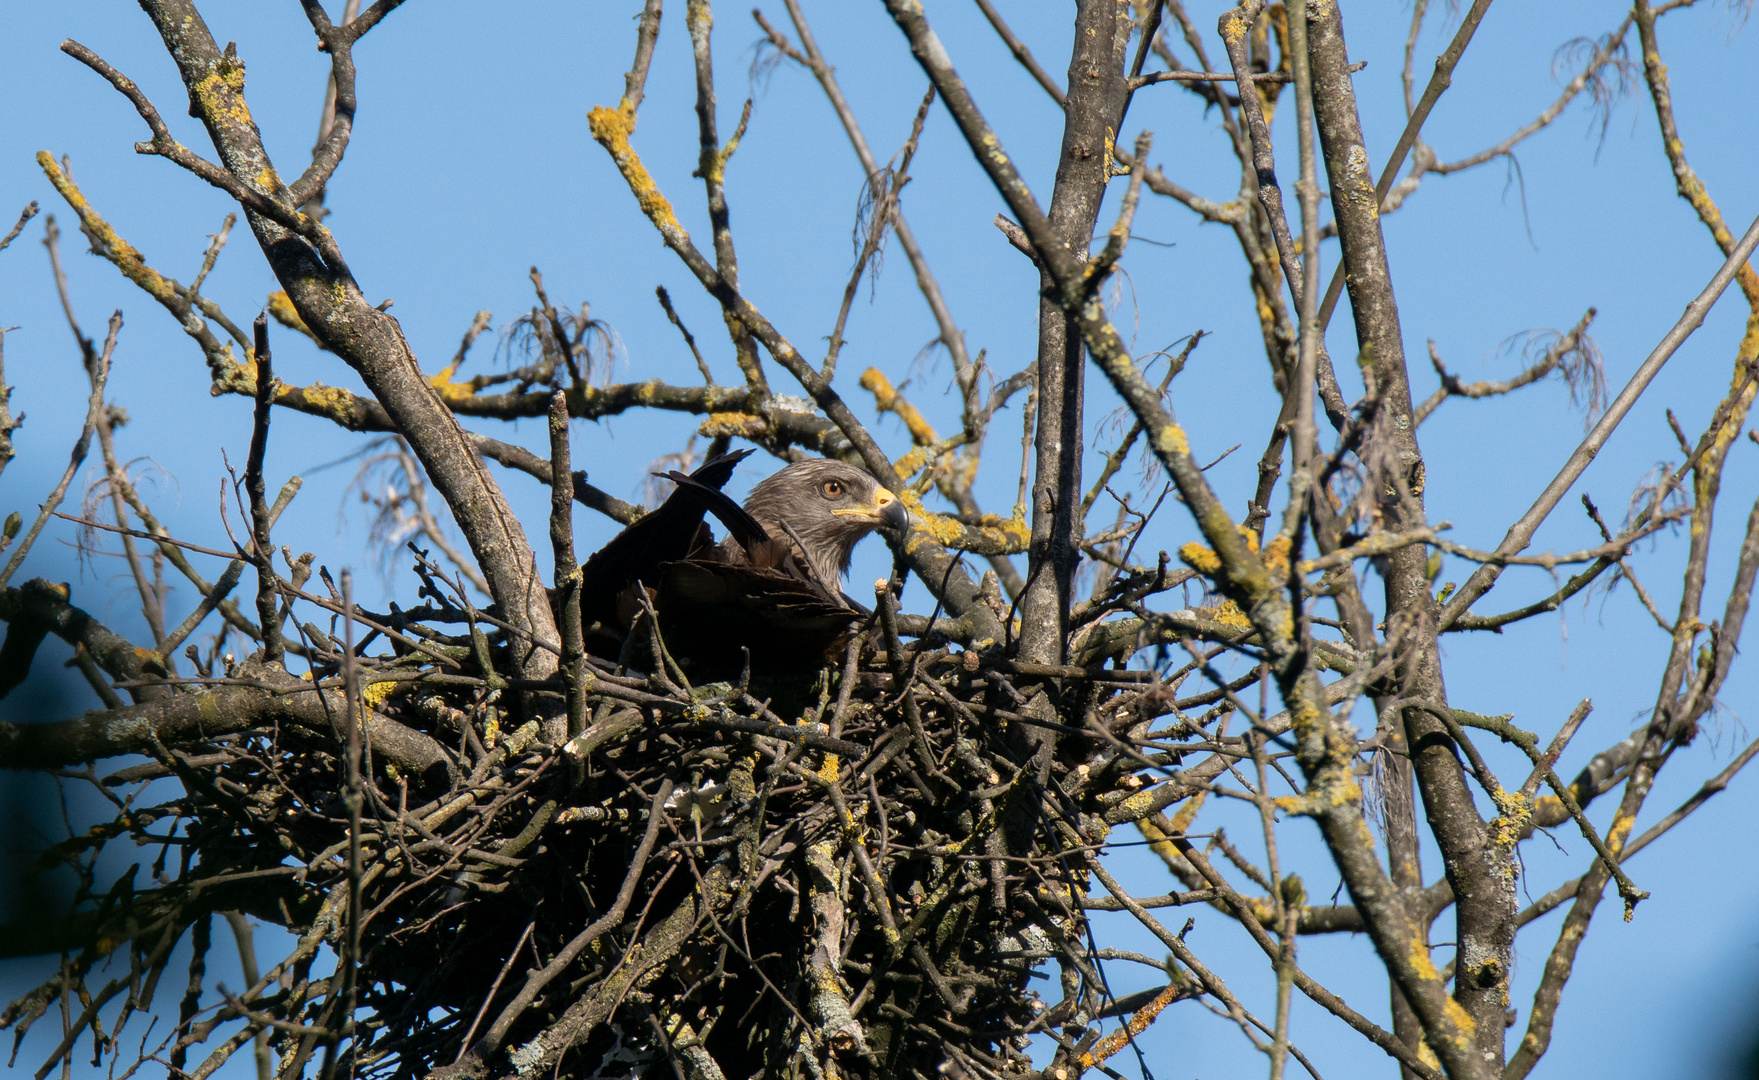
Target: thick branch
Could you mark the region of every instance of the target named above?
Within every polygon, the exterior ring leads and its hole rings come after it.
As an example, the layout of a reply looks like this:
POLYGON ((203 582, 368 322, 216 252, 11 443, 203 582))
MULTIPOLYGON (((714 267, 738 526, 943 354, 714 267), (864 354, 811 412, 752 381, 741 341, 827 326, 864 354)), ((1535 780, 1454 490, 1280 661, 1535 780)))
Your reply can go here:
MULTIPOLYGON (((253 673, 256 677, 114 709, 91 711, 78 718, 36 724, 0 724, 0 769, 49 769, 123 755, 153 755, 155 747, 197 743, 240 731, 279 725, 292 726, 339 746, 346 741, 341 729, 347 714, 342 687, 317 689, 310 683, 266 668, 253 673)), ((371 713, 366 724, 375 755, 417 775, 449 761, 441 746, 428 736, 382 716, 371 713)))
MULTIPOLYGON (((255 198, 242 200, 257 239, 299 316, 322 344, 353 366, 388 413, 447 502, 507 620, 520 631, 519 642, 556 637, 554 623, 528 540, 498 487, 446 405, 424 377, 396 321, 365 300, 328 232, 318 227, 309 239, 288 229, 283 216, 260 211, 255 198)), ((273 169, 243 96, 244 70, 235 57, 222 55, 191 0, 145 0, 143 6, 156 25, 189 93, 192 111, 204 122, 229 174, 250 179, 252 190, 284 207, 291 197, 273 169)), ((517 666, 525 677, 544 678, 554 670, 555 656, 521 643, 517 666)))

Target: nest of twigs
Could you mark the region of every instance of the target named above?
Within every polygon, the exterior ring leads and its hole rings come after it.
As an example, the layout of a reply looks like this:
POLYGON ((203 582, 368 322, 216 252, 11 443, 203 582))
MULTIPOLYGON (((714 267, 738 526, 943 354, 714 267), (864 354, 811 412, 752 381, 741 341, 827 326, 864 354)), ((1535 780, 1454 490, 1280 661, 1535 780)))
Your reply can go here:
POLYGON ((1107 731, 1141 726, 1160 690, 1139 672, 1062 669, 1057 680, 975 649, 899 639, 889 605, 850 640, 842 666, 794 677, 692 686, 679 666, 648 675, 589 657, 584 731, 557 731, 562 685, 501 678, 506 641, 489 620, 456 634, 434 628, 478 612, 361 613, 389 654, 344 660, 336 636, 314 640, 320 693, 253 657, 214 677, 226 686, 269 687, 290 701, 322 699, 278 724, 151 751, 158 760, 97 778, 119 808, 114 821, 51 851, 51 859, 90 866, 96 849, 125 837, 160 850, 150 868, 81 901, 82 947, 49 985, 13 1006, 4 1020, 25 1028, 68 990, 111 1021, 77 1024, 113 1055, 129 1013, 146 1013, 179 941, 193 939, 199 969, 216 913, 242 912, 298 934, 298 946, 216 1001, 194 969, 176 1028, 147 1033, 139 1055, 201 1076, 265 1031, 285 1074, 393 1077, 505 1075, 743 1077, 1011 1075, 1029 1071, 1028 1038, 1068 1022, 1075 1003, 1098 1001, 1080 899, 1103 828, 1082 811, 1137 765, 1107 731), (150 806, 154 778, 180 777, 180 795, 150 806), (357 767, 346 748, 348 702, 369 720, 353 731, 357 767), (1031 986, 1061 966, 1046 1006, 1031 986), (1056 717, 1116 717, 1088 731, 1056 717), (441 748, 425 770, 410 745, 441 748))

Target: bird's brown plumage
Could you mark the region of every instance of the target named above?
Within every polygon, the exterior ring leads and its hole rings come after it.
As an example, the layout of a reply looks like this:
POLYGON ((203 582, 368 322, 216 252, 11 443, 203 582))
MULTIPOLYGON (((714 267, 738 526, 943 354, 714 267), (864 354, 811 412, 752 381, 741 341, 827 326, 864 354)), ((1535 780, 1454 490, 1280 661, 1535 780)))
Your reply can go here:
POLYGON ((757 485, 742 508, 719 490, 748 451, 712 459, 692 474, 666 473, 678 485, 663 505, 619 534, 583 566, 582 610, 591 646, 604 653, 619 644, 641 607, 637 589, 645 589, 656 610, 667 647, 674 657, 705 673, 736 673, 748 655, 754 671, 816 667, 837 648, 860 613, 840 592, 854 545, 878 527, 902 531, 909 522, 898 499, 863 471, 841 462, 815 459, 791 464, 757 485), (717 547, 708 533, 705 512, 720 520, 730 534, 717 547))

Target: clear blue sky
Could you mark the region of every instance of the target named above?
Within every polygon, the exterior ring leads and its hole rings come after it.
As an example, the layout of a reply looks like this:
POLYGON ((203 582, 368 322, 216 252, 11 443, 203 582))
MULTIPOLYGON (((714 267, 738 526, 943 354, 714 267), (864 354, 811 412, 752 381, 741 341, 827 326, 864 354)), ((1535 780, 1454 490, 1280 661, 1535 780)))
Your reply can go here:
MULTIPOLYGON (((330 190, 331 226, 369 298, 389 298, 426 370, 439 370, 478 309, 492 310, 497 331, 532 305, 527 268, 539 266, 557 302, 588 301, 617 334, 616 378, 696 379, 693 363, 652 297, 665 284, 723 382, 736 377, 715 307, 663 248, 584 124, 588 107, 616 103, 633 46, 635 3, 485 5, 411 0, 362 43, 357 135, 330 190)), ((1611 385, 1620 386, 1722 259, 1672 186, 1640 77, 1603 126, 1582 100, 1519 151, 1519 172, 1501 162, 1448 178, 1432 177, 1386 225, 1415 389, 1431 391, 1427 338, 1464 378, 1507 378, 1522 362, 1501 345, 1522 330, 1569 327, 1592 305, 1611 385)), ((182 537, 224 546, 216 511, 222 449, 240 461, 249 440, 249 402, 209 396, 201 355, 159 307, 91 255, 31 155, 66 153, 87 196, 158 269, 187 282, 230 204, 215 190, 132 147, 145 130, 123 98, 56 47, 73 36, 140 82, 185 143, 211 154, 150 24, 131 4, 14 4, 1 48, 0 229, 32 198, 60 220, 73 296, 86 333, 98 336, 111 309, 126 313, 110 395, 131 414, 121 449, 162 469, 154 505, 182 537)), ((1759 1002, 1759 885, 1743 827, 1759 809, 1759 777, 1745 776, 1630 869, 1654 895, 1627 925, 1604 903, 1578 962, 1541 1077, 1709 1075, 1759 1002)), ((748 73, 758 32, 742 5, 725 6, 715 33, 723 138, 754 93, 752 128, 727 173, 745 292, 806 354, 821 350, 847 276, 860 170, 816 84, 789 64, 752 86, 748 73)), ((1263 352, 1233 237, 1152 196, 1138 215, 1131 249, 1117 316, 1142 353, 1208 330, 1172 398, 1201 457, 1246 444, 1210 474, 1231 508, 1243 509, 1272 408, 1263 352)), ((1637 723, 1651 705, 1667 642, 1625 587, 1501 635, 1446 640, 1451 701, 1549 734, 1583 696, 1597 708, 1559 768, 1566 776, 1637 723)), ((989 223, 1001 205, 942 110, 931 116, 903 203, 971 346, 1005 375, 1032 358, 1036 277, 989 223)), ((1550 477, 1583 430, 1562 385, 1545 384, 1511 400, 1449 403, 1422 431, 1430 512, 1465 543, 1489 548, 1550 477)), ((1678 111, 1690 159, 1738 233, 1759 209, 1759 55, 1738 14, 1709 0, 1662 23, 1678 111)), ((84 408, 83 377, 46 270, 40 219, 0 259, 0 315, 15 406, 30 416, 0 484, 0 511, 33 507, 61 470, 84 408)), ((1617 3, 1499 0, 1425 132, 1445 161, 1495 143, 1549 104, 1574 68, 1552 65, 1556 46, 1618 25, 1617 3)), ((284 175, 310 152, 327 68, 295 3, 204 3, 215 37, 239 42, 252 109, 284 175)), ((1735 295, 1677 355, 1579 485, 1612 515, 1655 462, 1678 458, 1662 410, 1701 430, 1728 379, 1743 317, 1735 295)), ((362 571, 368 601, 413 593, 407 571, 378 585, 363 510, 347 499, 349 465, 313 472, 361 445, 323 421, 282 413, 267 457, 270 475, 308 478, 277 540, 362 571)), ((822 44, 881 158, 901 145, 926 83, 877 0, 806 4, 822 44)), ((865 411, 855 378, 870 363, 890 373, 943 428, 956 417, 945 360, 912 364, 936 331, 898 250, 856 306, 838 376, 844 394, 865 411)), ((1060 131, 1054 109, 967 4, 946 0, 929 14, 1010 152, 1045 199, 1060 131)), ((634 143, 694 234, 706 238, 681 2, 668 10, 634 143)), ((1174 86, 1141 91, 1120 137, 1155 131, 1154 164, 1212 199, 1231 198, 1239 175, 1217 123, 1174 86)), ((1370 157, 1382 161, 1403 122, 1398 79, 1409 9, 1386 4, 1345 6, 1370 157)), ((682 447, 691 420, 662 414, 576 426, 574 456, 607 491, 636 498, 649 460, 682 447)), ((1251 1074, 1263 1066, 1229 1026, 1182 1004, 1140 1041, 1159 1080, 1251 1074)), ((1674 807, 1746 741, 1755 674, 1738 659, 1716 720, 1662 775, 1644 822, 1674 807)), ((74 581, 75 600, 123 631, 140 629, 114 565, 77 566, 68 528, 48 531, 25 572, 74 581)), ((1271 1014, 1269 974, 1250 943, 1219 914, 1200 910, 1191 943, 1262 1016, 1271 1014)), ((1306 940, 1303 963, 1369 1016, 1384 1017, 1383 974, 1362 940, 1306 940)), ((1297 1000, 1294 1036, 1327 1077, 1392 1074, 1389 1061, 1337 1023, 1297 1000)), ((275 285, 248 232, 240 227, 205 290, 242 324, 275 285)), ((1710 589, 1726 589, 1759 453, 1745 441, 1730 456, 1710 589)), ((1002 10, 1061 80, 1071 6, 1012 2, 1002 10)), ((1523 848, 1534 897, 1588 865, 1585 842, 1565 830, 1523 848)), ((997 420, 983 492, 986 508, 1006 512, 1018 463, 1018 410, 997 420)), ((277 373, 290 381, 357 385, 340 363, 277 331, 277 373)), ((1635 562, 1665 612, 1676 606, 1683 539, 1666 535, 1635 562)), ((1521 1025, 1558 920, 1557 914, 1522 935, 1515 972, 1521 1025)), ((1337 880, 1309 828, 1287 827, 1310 893, 1329 893, 1337 880)), ((1571 495, 1536 544, 1563 550, 1597 542, 1571 495)), ((531 537, 542 539, 546 494, 523 475, 501 474, 531 537)), ((1534 570, 1511 573, 1484 609, 1502 611, 1551 588, 1534 570)), ((1169 884, 1152 860, 1126 850, 1116 860, 1125 882, 1155 893, 1169 884)), ((1144 543, 1172 550, 1195 534, 1171 506, 1144 543)), ((87 703, 18 694, 0 704, 7 720, 87 703)), ((1420 82, 1453 25, 1431 25, 1418 45, 1420 82)), ((17 996, 38 966, 0 965, 0 994, 17 996)), ((1248 839, 1256 826, 1217 809, 1200 820, 1248 839)), ((609 522, 578 514, 583 550, 611 535, 609 522)), ((1343 311, 1329 336, 1334 356, 1354 355, 1343 311)), ((465 373, 504 361, 486 334, 465 373)), ((1142 933, 1108 921, 1114 940, 1157 953, 1142 933)), ((1207 32, 1225 4, 1202 0, 1190 12, 1207 32)), ((884 564, 876 542, 853 572, 860 583, 884 564)), ((896 454, 908 439, 890 418, 875 425, 896 454)), ((542 423, 525 422, 510 437, 541 449, 542 423)), ((1089 434, 1114 402, 1095 388, 1089 434)), ((1114 990, 1144 985, 1119 964, 1114 990)))

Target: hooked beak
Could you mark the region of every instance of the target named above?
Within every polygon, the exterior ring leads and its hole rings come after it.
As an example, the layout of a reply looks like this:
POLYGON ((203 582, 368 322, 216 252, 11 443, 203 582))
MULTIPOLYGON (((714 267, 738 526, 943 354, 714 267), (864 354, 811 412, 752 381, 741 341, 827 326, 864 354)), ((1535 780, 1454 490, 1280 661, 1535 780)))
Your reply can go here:
POLYGON ((865 507, 832 511, 835 515, 852 517, 869 524, 903 533, 909 529, 909 514, 895 494, 883 487, 879 487, 875 491, 870 504, 865 507))
POLYGON ((910 525, 910 516, 903 503, 894 494, 884 487, 876 489, 874 500, 878 513, 880 526, 903 534, 908 532, 910 525))

